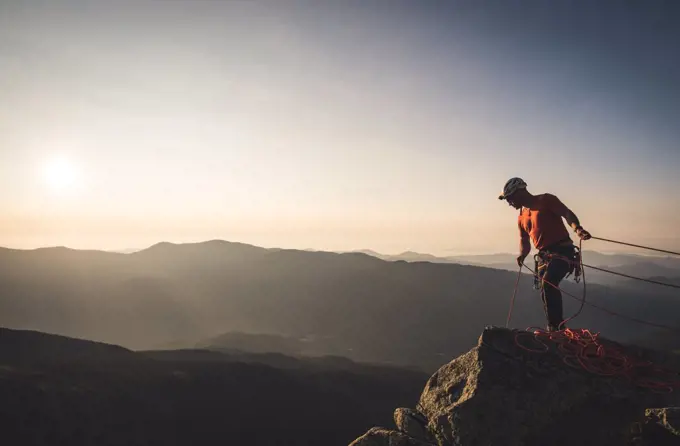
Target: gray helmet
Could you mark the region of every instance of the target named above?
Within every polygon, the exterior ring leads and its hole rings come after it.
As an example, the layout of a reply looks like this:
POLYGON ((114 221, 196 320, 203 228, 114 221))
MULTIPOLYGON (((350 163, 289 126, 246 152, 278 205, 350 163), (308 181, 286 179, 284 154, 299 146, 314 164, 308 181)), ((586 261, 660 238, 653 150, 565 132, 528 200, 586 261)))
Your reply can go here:
POLYGON ((515 177, 508 180, 505 184, 503 188, 502 194, 497 198, 502 201, 514 193, 519 189, 527 188, 526 182, 520 178, 515 177))

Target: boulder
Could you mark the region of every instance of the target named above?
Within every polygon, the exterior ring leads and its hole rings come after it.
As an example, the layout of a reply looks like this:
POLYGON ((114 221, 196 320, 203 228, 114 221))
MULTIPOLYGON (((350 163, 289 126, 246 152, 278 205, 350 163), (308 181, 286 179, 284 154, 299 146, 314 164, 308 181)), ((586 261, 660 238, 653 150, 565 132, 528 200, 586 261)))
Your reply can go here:
POLYGON ((666 408, 653 408, 645 410, 645 417, 643 421, 634 423, 631 429, 631 439, 630 444, 636 446, 676 446, 680 444, 680 407, 668 407, 666 408))
POLYGON ((397 430, 413 438, 432 443, 434 439, 427 428, 428 421, 426 417, 418 411, 408 408, 397 408, 394 413, 394 419, 397 430))
POLYGON ((659 428, 680 444, 677 425, 677 411, 669 408, 678 405, 680 389, 680 361, 676 356, 637 347, 620 345, 584 331, 572 331, 553 334, 489 327, 483 332, 474 348, 440 368, 427 382, 415 410, 401 408, 395 411, 396 430, 373 430, 353 444, 393 446, 405 441, 451 446, 604 445, 643 444, 645 436, 642 428, 635 434, 633 426, 648 426, 647 433, 659 428), (666 408, 646 410, 653 407, 666 408))

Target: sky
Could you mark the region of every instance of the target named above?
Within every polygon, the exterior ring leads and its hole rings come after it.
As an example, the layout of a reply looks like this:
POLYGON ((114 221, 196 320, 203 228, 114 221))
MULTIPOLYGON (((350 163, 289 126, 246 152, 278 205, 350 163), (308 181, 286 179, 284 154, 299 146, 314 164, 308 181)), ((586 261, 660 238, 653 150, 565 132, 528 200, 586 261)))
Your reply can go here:
MULTIPOLYGON (((267 1, 248 0, 140 1, 0 1, 0 246, 26 249, 47 246, 98 249, 144 248, 160 241, 185 242, 221 239, 271 247, 338 250, 372 249, 389 254, 409 250, 445 255, 516 251, 518 244, 516 210, 496 199, 508 177, 522 176, 533 194, 549 192, 561 198, 594 236, 680 250, 680 124, 680 7, 675 2, 577 1, 267 1)), ((590 241, 590 249, 617 250, 616 246, 590 241)))

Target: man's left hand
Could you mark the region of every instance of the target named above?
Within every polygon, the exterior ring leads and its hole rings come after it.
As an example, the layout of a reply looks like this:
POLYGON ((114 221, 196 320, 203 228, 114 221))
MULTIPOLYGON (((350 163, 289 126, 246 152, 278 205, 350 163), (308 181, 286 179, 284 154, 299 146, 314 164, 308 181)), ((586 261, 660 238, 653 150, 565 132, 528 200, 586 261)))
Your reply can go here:
POLYGON ((580 238, 582 240, 588 240, 592 237, 590 233, 581 227, 579 227, 576 229, 576 233, 580 238))

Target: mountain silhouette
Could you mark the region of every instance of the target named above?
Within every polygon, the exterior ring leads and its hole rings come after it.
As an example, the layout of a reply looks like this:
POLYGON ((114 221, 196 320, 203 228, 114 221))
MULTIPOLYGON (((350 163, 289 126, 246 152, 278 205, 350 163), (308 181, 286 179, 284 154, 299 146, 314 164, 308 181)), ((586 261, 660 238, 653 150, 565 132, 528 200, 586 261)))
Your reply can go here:
POLYGON ((257 446, 286 444, 307 445, 347 445, 356 432, 369 428, 374 420, 389 421, 391 407, 417 399, 421 383, 428 376, 421 372, 358 364, 334 358, 318 358, 308 361, 277 355, 229 355, 201 350, 177 351, 133 352, 121 347, 42 333, 0 329, 0 428, 3 444, 28 446, 49 445, 208 445, 245 444, 257 446))
POLYGON ((13 330, 0 327, 0 364, 29 365, 49 363, 80 363, 133 360, 137 358, 134 352, 119 346, 85 340, 77 339, 34 331, 13 330))
MULTIPOLYGON (((320 356, 328 355, 347 357, 355 361, 419 367, 430 373, 448 359, 466 351, 486 325, 504 325, 517 273, 492 268, 448 263, 387 261, 362 253, 315 252, 286 249, 267 249, 245 244, 217 240, 190 244, 161 243, 131 254, 51 248, 28 251, 1 249, 0 257, 0 325, 12 328, 37 330, 121 345, 130 349, 193 348, 210 339, 230 333, 279 336, 295 343, 294 351, 273 342, 271 352, 320 356)), ((680 301, 656 285, 609 286, 588 283, 587 301, 626 316, 667 325, 676 325, 680 301)), ((633 341, 654 335, 659 329, 635 323, 586 307, 572 325, 591 328, 615 340, 633 341)), ((532 289, 532 276, 522 275, 511 325, 522 328, 545 324, 539 293, 532 289)), ((575 314, 580 303, 565 295, 565 315, 575 314)), ((582 295, 582 287, 568 280, 563 287, 576 296, 582 295)), ((227 348, 246 350, 251 339, 242 338, 242 345, 232 342, 227 348)), ((261 343, 255 351, 263 352, 266 346, 261 343)))

